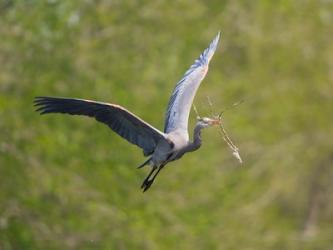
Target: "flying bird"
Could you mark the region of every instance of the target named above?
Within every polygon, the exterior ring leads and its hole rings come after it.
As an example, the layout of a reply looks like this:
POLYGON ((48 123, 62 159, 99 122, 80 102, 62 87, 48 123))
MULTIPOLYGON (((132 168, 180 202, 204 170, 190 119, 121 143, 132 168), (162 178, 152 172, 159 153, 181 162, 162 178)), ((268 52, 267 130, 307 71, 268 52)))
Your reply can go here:
POLYGON ((219 124, 219 120, 206 117, 197 119, 193 134, 193 140, 189 140, 188 125, 188 120, 192 103, 198 88, 207 73, 209 64, 216 50, 220 36, 220 31, 209 45, 185 73, 183 77, 176 85, 170 98, 166 112, 164 131, 160 131, 123 107, 115 104, 94 101, 82 99, 39 96, 35 98, 34 103, 37 109, 40 114, 56 113, 63 113, 73 115, 81 115, 93 117, 98 121, 107 125, 116 133, 131 143, 143 149, 144 156, 148 157, 144 163, 139 166, 140 168, 146 165, 151 166, 151 170, 148 175, 144 180, 141 187, 144 191, 148 190, 153 183, 156 177, 166 164, 181 158, 185 153, 192 152, 200 148, 202 143, 201 134, 202 129, 219 124))

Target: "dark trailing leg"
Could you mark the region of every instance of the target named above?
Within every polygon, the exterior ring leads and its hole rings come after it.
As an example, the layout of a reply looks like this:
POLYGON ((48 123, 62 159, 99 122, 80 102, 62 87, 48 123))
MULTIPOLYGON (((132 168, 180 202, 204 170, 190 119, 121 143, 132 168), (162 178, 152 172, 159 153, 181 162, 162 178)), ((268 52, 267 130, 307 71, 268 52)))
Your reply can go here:
POLYGON ((144 185, 142 186, 143 190, 143 192, 147 191, 153 183, 155 179, 161 170, 163 169, 164 165, 161 165, 158 169, 156 173, 155 173, 151 179, 148 179, 144 181, 144 185))
POLYGON ((141 188, 145 188, 147 185, 151 176, 155 171, 157 169, 156 166, 153 166, 147 177, 145 178, 141 186, 141 188))
POLYGON ((141 168, 145 166, 146 165, 148 165, 151 159, 151 157, 149 158, 143 163, 139 166, 136 168, 141 168))

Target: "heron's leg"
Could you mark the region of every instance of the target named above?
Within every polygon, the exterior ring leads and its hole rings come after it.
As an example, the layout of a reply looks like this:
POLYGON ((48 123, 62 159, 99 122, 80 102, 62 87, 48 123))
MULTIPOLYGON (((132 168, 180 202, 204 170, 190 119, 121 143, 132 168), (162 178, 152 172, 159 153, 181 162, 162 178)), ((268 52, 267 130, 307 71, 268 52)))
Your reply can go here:
POLYGON ((143 192, 144 192, 149 189, 152 184, 159 173, 162 169, 163 169, 164 165, 161 165, 158 169, 156 173, 155 173, 151 179, 147 180, 147 181, 144 186, 143 188, 144 188, 143 192))
POLYGON ((145 188, 143 187, 147 186, 148 183, 151 176, 157 168, 156 166, 152 166, 152 168, 148 175, 147 176, 144 180, 141 186, 141 188, 145 188))
POLYGON ((154 175, 151 180, 153 182, 161 170, 163 169, 164 165, 162 165, 157 171, 154 175))

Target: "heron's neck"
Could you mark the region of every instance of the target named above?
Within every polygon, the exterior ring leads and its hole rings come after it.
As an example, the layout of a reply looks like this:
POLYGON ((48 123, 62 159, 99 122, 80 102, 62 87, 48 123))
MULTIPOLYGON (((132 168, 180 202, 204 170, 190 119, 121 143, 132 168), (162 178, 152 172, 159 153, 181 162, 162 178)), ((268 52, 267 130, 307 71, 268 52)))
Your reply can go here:
POLYGON ((204 128, 198 125, 196 125, 194 129, 193 138, 193 143, 197 145, 199 145, 200 148, 202 142, 201 135, 201 130, 204 128))
POLYGON ((201 131, 203 128, 202 126, 198 125, 196 125, 194 129, 193 136, 193 141, 189 144, 188 148, 189 146, 189 151, 194 151, 200 148, 202 143, 201 135, 201 131))
POLYGON ((181 158, 184 154, 188 152, 192 152, 200 148, 202 142, 201 137, 201 131, 203 127, 202 127, 198 124, 197 124, 194 129, 193 137, 193 141, 189 143, 177 153, 173 160, 181 158))

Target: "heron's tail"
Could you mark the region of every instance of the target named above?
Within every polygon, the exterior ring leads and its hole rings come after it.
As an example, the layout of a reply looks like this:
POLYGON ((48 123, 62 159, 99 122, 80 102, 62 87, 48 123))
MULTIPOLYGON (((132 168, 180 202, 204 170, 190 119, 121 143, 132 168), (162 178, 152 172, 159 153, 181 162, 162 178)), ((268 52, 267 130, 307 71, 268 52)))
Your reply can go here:
POLYGON ((139 166, 136 168, 140 168, 144 167, 144 166, 149 164, 151 160, 151 157, 149 158, 139 166))

